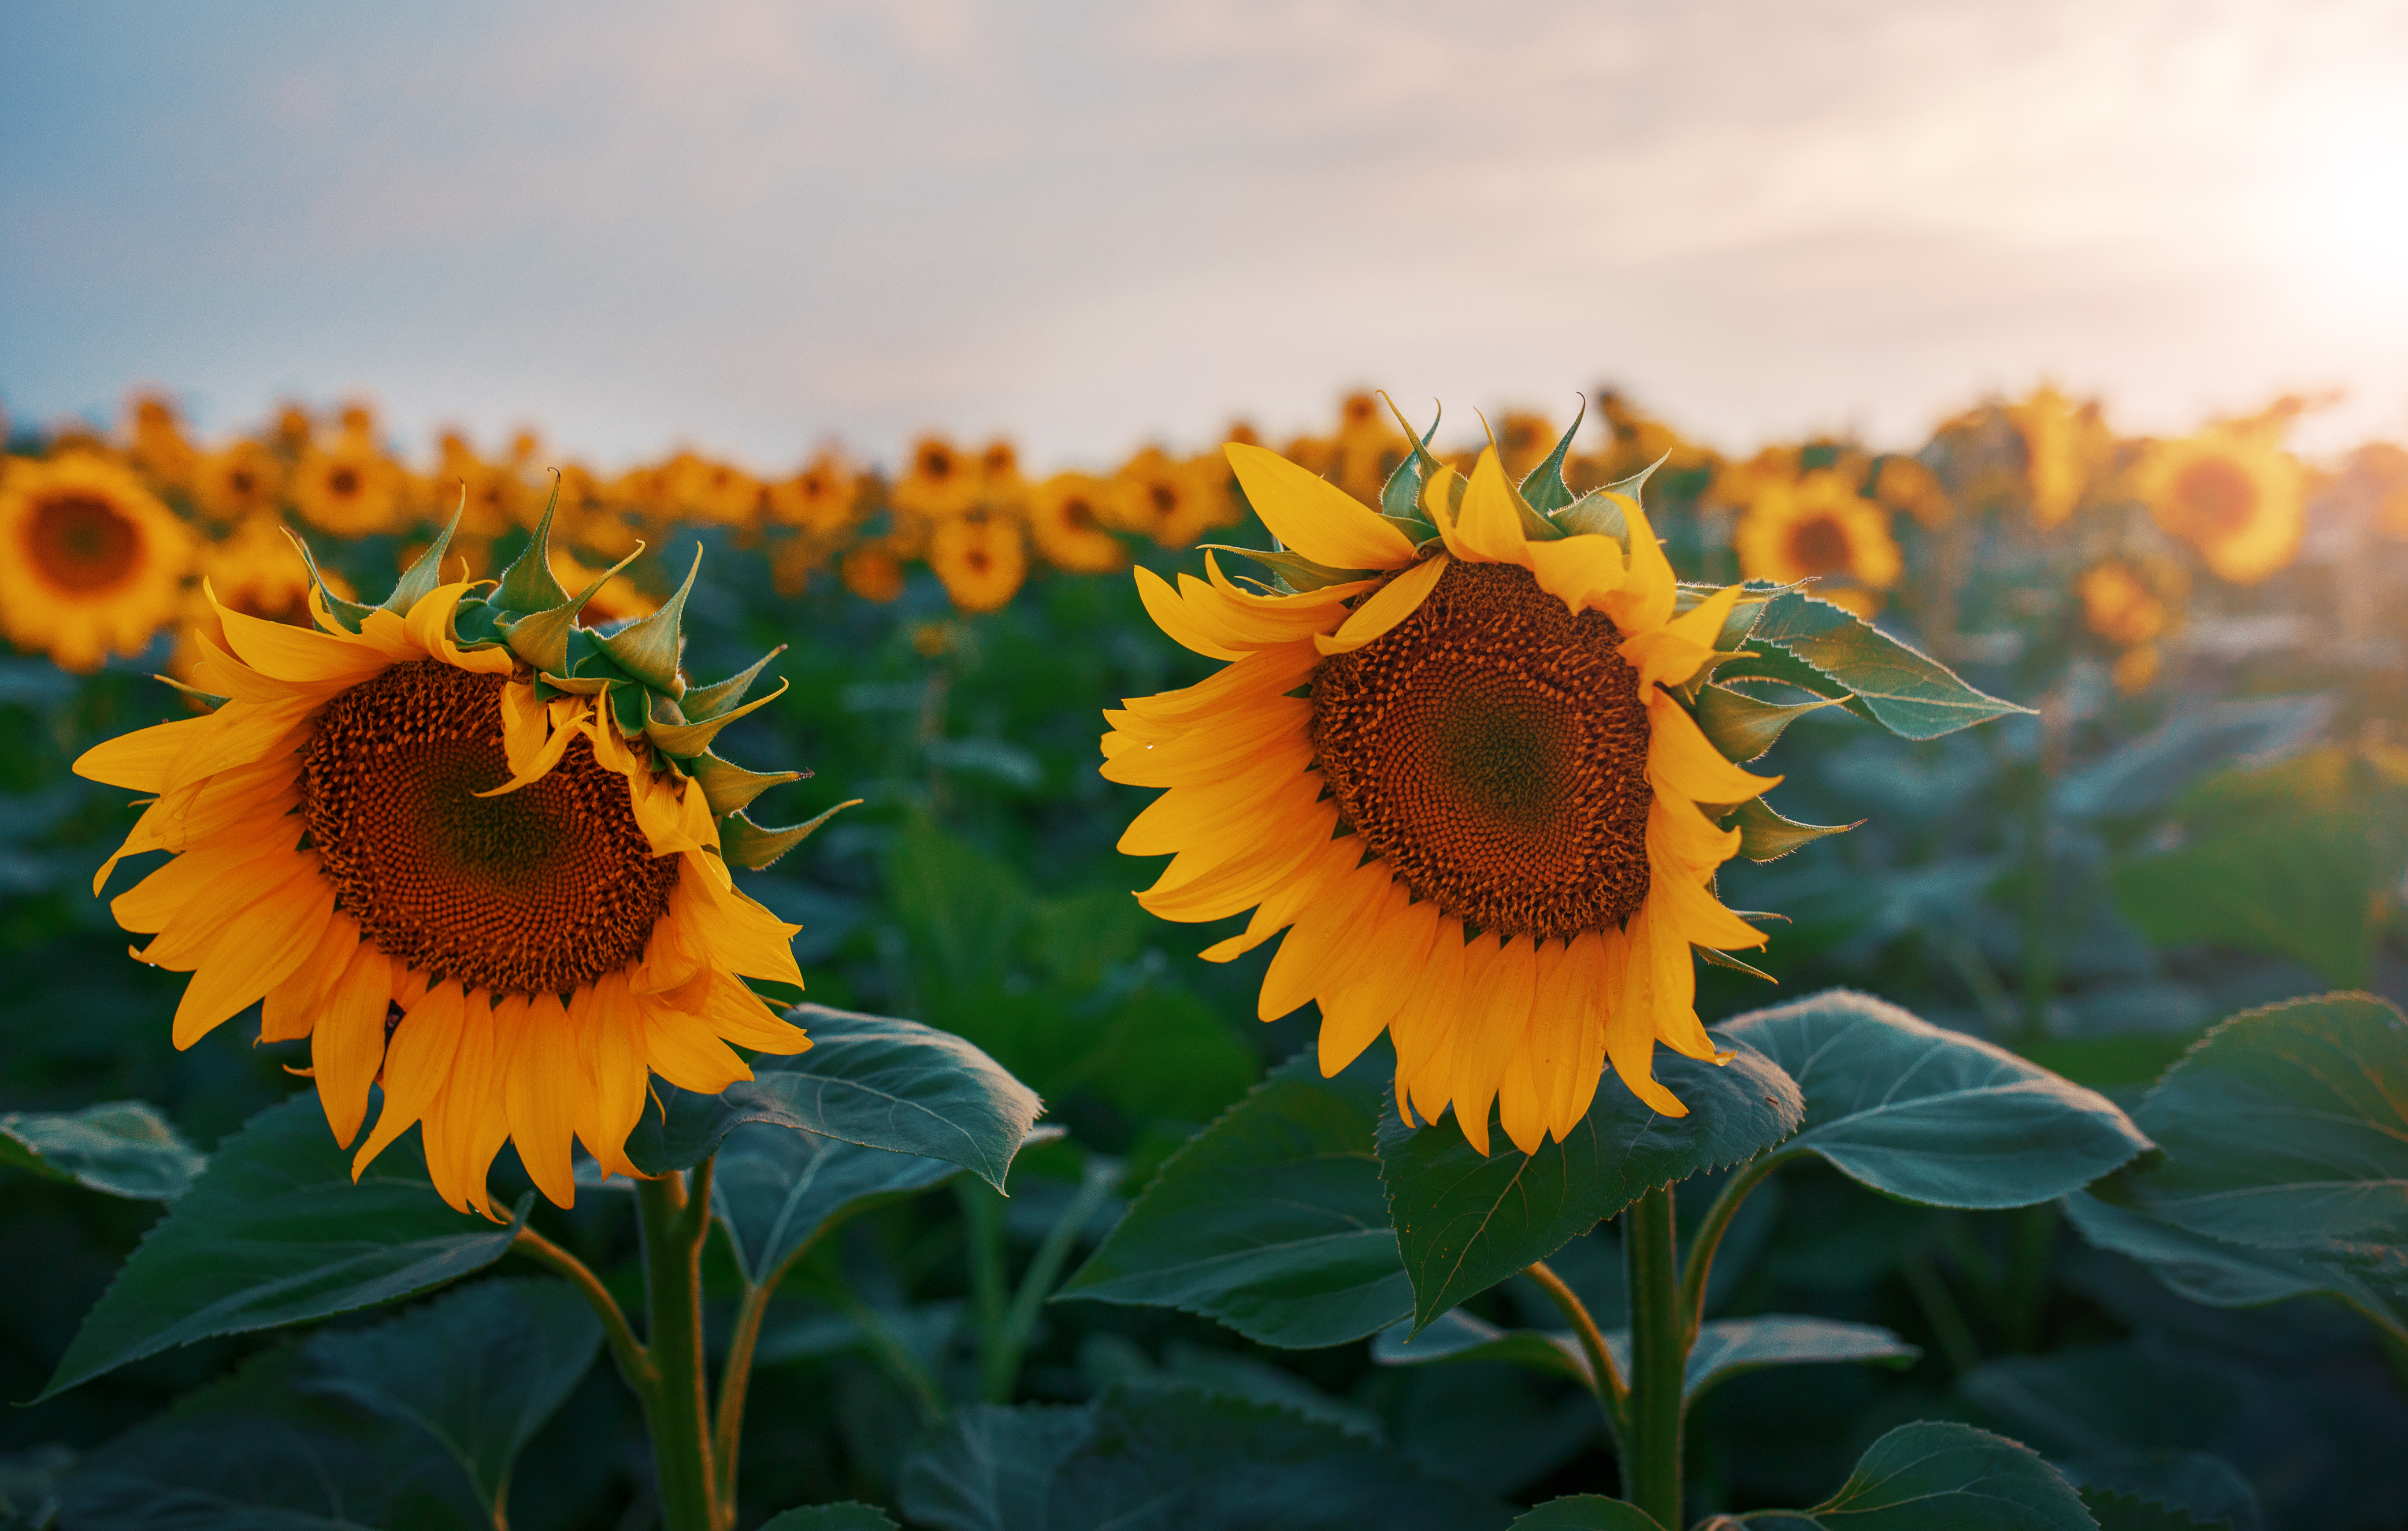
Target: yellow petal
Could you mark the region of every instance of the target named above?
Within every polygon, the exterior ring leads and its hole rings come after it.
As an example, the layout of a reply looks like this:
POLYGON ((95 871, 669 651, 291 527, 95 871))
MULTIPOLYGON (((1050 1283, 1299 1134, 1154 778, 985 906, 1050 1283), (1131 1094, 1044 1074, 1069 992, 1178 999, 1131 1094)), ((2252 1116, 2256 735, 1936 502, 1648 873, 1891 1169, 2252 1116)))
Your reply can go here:
POLYGON ((651 1069, 679 1087, 705 1095, 715 1095, 736 1082, 752 1078, 752 1070, 698 1018, 656 1003, 647 996, 636 996, 641 1022, 639 1033, 643 1053, 651 1069))
POLYGON ((172 1025, 172 1040, 179 1052, 189 1048, 208 1031, 264 996, 285 979, 316 949, 334 912, 334 890, 322 880, 306 876, 283 883, 230 925, 199 964, 179 1005, 172 1025))
POLYGON ((459 981, 448 980, 426 989, 393 1031, 382 1073, 383 1103, 378 1121, 353 1159, 352 1175, 355 1181, 380 1152, 425 1114, 447 1084, 460 1039, 464 1015, 464 996, 459 981))
POLYGON ((1672 793, 1698 803, 1736 804, 1753 798, 1779 784, 1783 778, 1756 776, 1729 762, 1715 749, 1679 700, 1658 688, 1647 694, 1646 703, 1651 731, 1646 773, 1651 785, 1658 791, 1672 793))
POLYGON ((515 995, 496 1003, 496 1021, 510 1042, 505 1096, 510 1136, 530 1178, 554 1205, 573 1207, 575 1191, 570 1151, 583 1075, 566 1012, 557 994, 546 992, 530 999, 515 995))
POLYGON ((1570 610, 1605 609, 1608 599, 1621 590, 1625 581, 1625 564, 1620 548, 1612 538, 1596 534, 1581 534, 1555 540, 1532 541, 1526 544, 1528 563, 1541 588, 1563 600, 1570 610))
POLYGON ((1457 1043, 1453 1095, 1459 1125, 1478 1152, 1488 1154, 1490 1109, 1509 1063, 1533 1022, 1533 1003, 1537 972, 1533 944, 1526 937, 1516 937, 1503 944, 1491 963, 1479 991, 1467 994, 1463 1030, 1457 1043))
POLYGON ((590 1084, 590 1112, 580 1112, 577 1135, 605 1171, 640 1179, 640 1173, 624 1155, 625 1140, 641 1117, 648 1095, 648 1070, 640 1043, 637 1002, 623 974, 609 974, 577 995, 569 1015, 590 1084))
POLYGON ((1233 442, 1224 450, 1254 512, 1283 545, 1320 564, 1335 569, 1389 569, 1410 561, 1414 549, 1402 533, 1333 484, 1263 448, 1233 442))
MULTIPOLYGON (((1459 998, 1469 955, 1460 921, 1440 915, 1422 982, 1416 985, 1388 1029, 1398 1058, 1395 1095, 1400 1110, 1409 1114, 1423 1102, 1413 1089, 1436 1054, 1459 998)), ((1423 1121, 1434 1120, 1446 1102, 1441 1092, 1434 1109, 1423 1112, 1423 1121)))
POLYGON ((1324 1077, 1333 1077, 1354 1062, 1404 1009, 1417 985, 1421 985, 1438 931, 1437 907, 1428 900, 1396 909, 1396 899, 1406 892, 1399 880, 1373 940, 1377 954, 1340 994, 1323 998, 1324 1020, 1317 1040, 1318 1059, 1324 1077))
POLYGON ((1527 540, 1512 501, 1512 491, 1506 479, 1495 447, 1484 448, 1472 472, 1456 520, 1451 546, 1461 549, 1461 555, 1471 560, 1528 565, 1527 540))
POLYGON ((1616 503, 1623 511, 1631 545, 1622 589, 1604 602, 1604 609, 1625 634, 1639 634, 1661 628, 1671 617, 1677 601, 1677 579, 1644 512, 1636 500, 1616 495, 1616 503))
POLYGON ((151 794, 162 792, 177 760, 199 737, 214 732, 217 724, 214 715, 173 721, 127 733, 94 746, 79 756, 72 768, 75 774, 113 786, 151 794))
POLYGON ((1181 645, 1211 659, 1235 660, 1243 657, 1245 651, 1226 645, 1211 633, 1206 624, 1189 612, 1177 591, 1151 570, 1140 565, 1133 573, 1145 609, 1164 633, 1181 645))
POLYGON ((1316 650, 1323 655, 1351 652, 1386 634, 1421 607, 1452 560, 1441 552, 1416 565, 1376 592, 1349 616, 1333 636, 1313 637, 1316 650))
POLYGON ((1481 1007, 1500 944, 1495 936, 1485 934, 1465 941, 1454 987, 1442 996, 1435 996, 1420 1022, 1426 1035, 1420 1040, 1426 1054, 1412 1077, 1410 1094, 1414 1106, 1425 1121, 1434 1121, 1460 1097, 1456 1066, 1468 1050, 1466 1037, 1473 1012, 1481 1007))
POLYGON ((384 1063, 386 1017, 391 997, 392 960, 368 942, 360 941, 345 967, 329 987, 311 1037, 313 1071, 322 1104, 338 1146, 349 1147, 364 1120, 371 1086, 384 1063))
POLYGON ((362 937, 354 920, 337 912, 330 917, 319 941, 307 957, 284 980, 268 990, 263 1004, 260 1042, 271 1042, 299 1039, 310 1036, 326 990, 340 978, 362 937))
POLYGON ((283 622, 268 622, 224 607, 210 597, 229 645, 243 663, 262 674, 294 683, 331 683, 348 687, 386 669, 388 661, 373 648, 343 637, 283 622))
POLYGON ((1608 939, 1624 951, 1623 981, 1607 1016, 1605 1040, 1607 1054, 1619 1079, 1649 1108, 1669 1118, 1687 1115, 1687 1108, 1653 1077, 1653 1053, 1657 1033, 1654 1022, 1654 998, 1648 966, 1636 951, 1645 934, 1646 908, 1632 917, 1627 936, 1608 939))
POLYGON ((1376 907, 1389 879, 1385 865, 1375 860, 1347 874, 1322 898, 1299 914, 1266 973, 1258 998, 1258 1015, 1266 1022, 1280 1019, 1313 998, 1332 964, 1360 937, 1358 932, 1376 907))
POLYGON ((1317 798, 1322 782, 1315 773, 1301 772, 1285 778, 1253 772, 1227 781, 1169 789, 1135 817, 1115 846, 1120 852, 1140 857, 1176 853, 1191 847, 1209 845, 1258 823, 1288 821, 1297 808, 1317 798))
MULTIPOLYGON (((1313 844, 1312 855, 1264 897, 1245 931, 1204 950, 1198 955, 1208 961, 1224 964, 1254 949, 1293 923, 1302 911, 1356 866, 1366 846, 1360 837, 1351 834, 1313 844)), ((1334 829, 1337 819, 1333 808, 1327 823, 1334 829)))
POLYGON ((411 643, 422 651, 457 668, 509 676, 515 669, 516 659, 506 646, 497 645, 465 651, 452 639, 453 622, 459 601, 474 586, 469 581, 438 586, 414 603, 404 619, 404 628, 411 643))
POLYGON ((1641 690, 1658 683, 1670 686, 1684 685, 1717 651, 1713 643, 1741 591, 1736 585, 1727 587, 1661 627, 1631 636, 1619 648, 1620 654, 1638 670, 1641 690))

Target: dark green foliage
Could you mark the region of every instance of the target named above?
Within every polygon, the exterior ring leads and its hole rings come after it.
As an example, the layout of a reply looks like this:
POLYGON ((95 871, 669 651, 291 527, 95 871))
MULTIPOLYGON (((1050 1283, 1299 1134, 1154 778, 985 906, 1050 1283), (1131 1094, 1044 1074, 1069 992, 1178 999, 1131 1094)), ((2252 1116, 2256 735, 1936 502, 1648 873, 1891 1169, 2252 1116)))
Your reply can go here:
POLYGON ((154 1108, 140 1100, 100 1104, 71 1112, 0 1112, 0 1166, 24 1168, 115 1195, 164 1201, 181 1195, 206 1163, 154 1108))

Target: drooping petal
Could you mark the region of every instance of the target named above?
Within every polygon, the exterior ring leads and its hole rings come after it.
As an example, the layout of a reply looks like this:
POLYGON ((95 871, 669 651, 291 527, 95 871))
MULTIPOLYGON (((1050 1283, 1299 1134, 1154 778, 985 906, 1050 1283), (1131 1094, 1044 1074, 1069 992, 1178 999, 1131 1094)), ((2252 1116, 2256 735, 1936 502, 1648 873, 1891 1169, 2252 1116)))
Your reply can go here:
POLYGON ((1452 561, 1442 551, 1411 567, 1377 592, 1357 608, 1333 635, 1312 638, 1317 651, 1324 655, 1350 652, 1382 637, 1412 614, 1426 600, 1452 561))
POLYGON ((1254 513, 1282 543, 1317 563, 1335 569, 1386 569, 1400 566, 1413 556, 1413 546, 1398 529, 1328 481, 1263 448, 1233 442, 1224 450, 1254 513))

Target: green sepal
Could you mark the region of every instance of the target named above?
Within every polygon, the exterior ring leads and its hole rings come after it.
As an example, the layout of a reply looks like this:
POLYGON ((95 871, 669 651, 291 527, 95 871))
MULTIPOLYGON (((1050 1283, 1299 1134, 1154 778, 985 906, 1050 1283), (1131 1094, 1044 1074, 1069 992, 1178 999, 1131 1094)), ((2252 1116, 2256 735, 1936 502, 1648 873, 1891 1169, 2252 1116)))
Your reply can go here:
POLYGON ((1643 505, 1643 489, 1649 479, 1669 459, 1671 454, 1668 451, 1647 466, 1636 473, 1603 487, 1601 494, 1619 494, 1643 505))
POLYGON ((1771 748, 1791 723, 1800 715, 1833 704, 1829 698, 1791 705, 1776 704, 1721 685, 1706 684, 1699 690, 1693 710, 1697 723, 1719 752, 1733 764, 1744 764, 1760 757, 1771 748))
POLYGON ((1719 950, 1693 944, 1693 952, 1697 958, 1709 964, 1742 973, 1777 985, 1778 980, 1756 966, 1719 950))
POLYGON ((1437 412, 1427 432, 1416 435, 1390 397, 1383 393, 1380 394, 1403 430, 1412 450, 1384 482, 1380 494, 1380 511, 1417 544, 1426 537, 1437 535, 1437 529, 1421 514, 1420 494, 1428 475, 1440 465, 1426 449, 1442 417, 1442 408, 1437 412))
POLYGON ((682 640, 681 627, 683 607, 698 574, 703 551, 697 545, 695 558, 682 585, 657 611, 608 636, 596 635, 596 643, 624 670, 650 688, 672 695, 681 694, 684 686, 678 674, 682 640))
POLYGON ((1376 579, 1377 571, 1333 568, 1290 551, 1274 551, 1226 545, 1199 545, 1207 551, 1229 551, 1276 570, 1291 593, 1301 593, 1338 584, 1376 579))
POLYGON ((684 770, 699 782, 714 817, 740 812, 764 792, 772 787, 803 779, 810 773, 792 770, 767 773, 752 772, 706 751, 684 763, 684 770))
MULTIPOLYGON (((1543 540, 1562 539, 1567 534, 1563 528, 1538 511, 1509 480, 1508 485, 1509 496, 1526 539, 1543 540)), ((1487 432, 1490 451, 1498 453, 1501 470, 1501 451, 1497 444, 1493 430, 1482 414, 1483 429, 1487 432)), ((1450 512, 1459 518, 1460 497, 1451 494, 1450 512)))
POLYGON ((1566 535, 1601 535, 1611 537, 1627 553, 1629 550, 1630 535, 1627 517, 1612 490, 1595 490, 1582 495, 1566 507, 1553 513, 1553 523, 1566 535))
POLYGON ((622 736, 630 738, 645 734, 650 726, 650 694, 642 684, 612 681, 609 684, 605 693, 613 723, 622 736))
POLYGON ((1579 411, 1573 423, 1563 435, 1550 455, 1521 481, 1520 492, 1532 509, 1543 516, 1570 506, 1575 497, 1563 476, 1563 467, 1571 443, 1584 419, 1586 400, 1583 394, 1579 411))
POLYGON ((350 601, 336 595, 326 584, 311 551, 305 540, 289 528, 283 528, 286 536, 302 556, 314 590, 328 610, 341 625, 353 634, 361 632, 366 617, 377 608, 350 601))
POLYGON ((526 546, 502 575, 491 603, 505 611, 520 613, 548 612, 567 601, 567 593, 557 581, 549 565, 549 537, 560 494, 560 479, 555 471, 552 491, 544 513, 526 546))
POLYGON ((781 678, 777 690, 767 695, 703 721, 684 723, 650 723, 644 731, 654 745, 668 753, 682 757, 697 756, 707 751, 718 733, 727 724, 776 700, 789 689, 789 683, 781 678))
POLYGON ((746 669, 728 679, 706 687, 691 688, 679 699, 683 721, 695 722, 707 721, 741 701, 752 681, 766 665, 786 651, 787 645, 781 644, 746 669))
POLYGON ((568 674, 573 664, 569 651, 572 636, 581 632, 576 621, 584 605, 612 579, 644 551, 644 545, 639 541, 633 552, 599 576, 573 599, 563 596, 560 603, 514 619, 502 627, 512 651, 540 672, 568 674))
POLYGON ((722 855, 729 864, 753 870, 766 868, 804 840, 837 813, 864 800, 854 799, 834 806, 802 823, 771 829, 755 824, 740 810, 728 814, 719 822, 722 855))
POLYGON ((413 605, 441 584, 440 565, 465 509, 466 490, 464 482, 459 506, 451 521, 437 535, 427 550, 403 575, 381 606, 384 609, 405 617, 413 605))
POLYGON ((501 644, 505 640, 490 600, 471 597, 463 599, 455 608, 453 622, 453 637, 455 644, 463 648, 479 648, 501 644))
POLYGON ((1817 826, 1791 821, 1770 808, 1759 794, 1717 817, 1718 823, 1725 829, 1737 828, 1742 836, 1738 855, 1758 863, 1778 859, 1814 840, 1857 828, 1864 821, 1838 826, 1817 826))
POLYGON ((226 702, 228 698, 207 693, 167 675, 154 674, 152 679, 167 685, 188 698, 201 704, 209 710, 213 711, 226 702))

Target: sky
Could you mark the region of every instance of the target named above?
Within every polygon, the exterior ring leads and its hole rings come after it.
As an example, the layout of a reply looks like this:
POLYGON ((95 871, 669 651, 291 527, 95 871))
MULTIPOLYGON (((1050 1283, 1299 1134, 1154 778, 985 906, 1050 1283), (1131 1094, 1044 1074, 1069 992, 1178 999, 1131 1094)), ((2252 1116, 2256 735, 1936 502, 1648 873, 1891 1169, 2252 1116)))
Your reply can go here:
POLYGON ((2341 394, 2303 427, 2312 451, 2408 426, 2408 7, 2342 0, 1696 0, 1674 6, 1585 0, 1219 0, 1215 3, 704 0, 676 7, 591 0, 367 7, 163 0, 0 0, 0 405, 21 422, 115 414, 134 386, 166 388, 210 434, 258 422, 280 399, 374 398, 395 439, 419 452, 447 424, 490 445, 530 424, 558 451, 614 466, 685 445, 774 470, 830 437, 891 463, 918 430, 1012 435, 1033 465, 1106 465, 1144 440, 1199 448, 1241 416, 1273 435, 1325 425, 1348 387, 1384 385, 1413 411, 1532 407, 1560 419, 1601 382, 1727 451, 1820 430, 1910 447, 1948 413, 2043 381, 2103 400, 2119 427, 2169 434, 2293 391, 2341 394))

